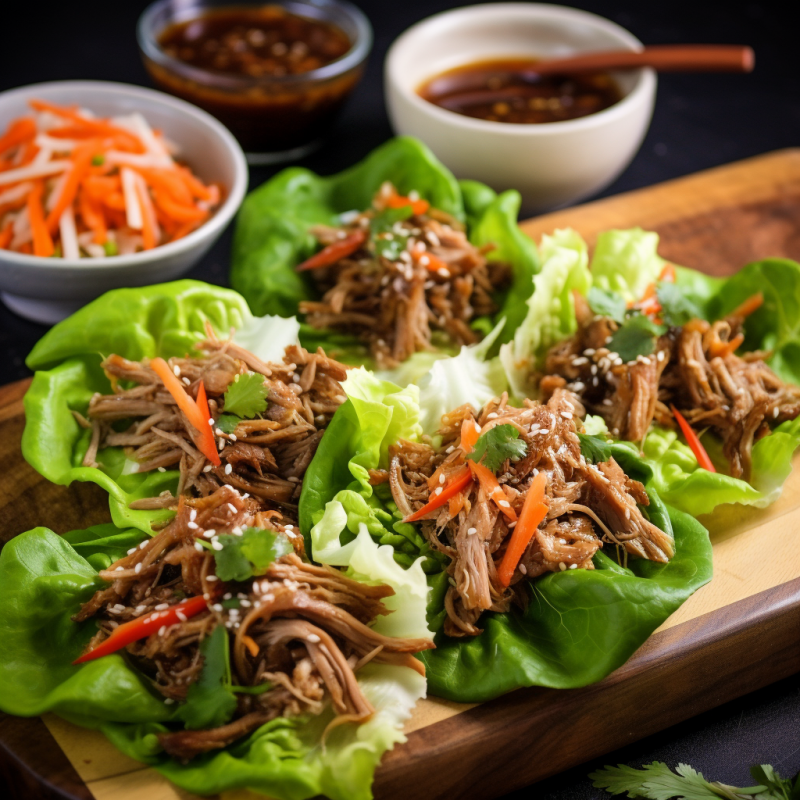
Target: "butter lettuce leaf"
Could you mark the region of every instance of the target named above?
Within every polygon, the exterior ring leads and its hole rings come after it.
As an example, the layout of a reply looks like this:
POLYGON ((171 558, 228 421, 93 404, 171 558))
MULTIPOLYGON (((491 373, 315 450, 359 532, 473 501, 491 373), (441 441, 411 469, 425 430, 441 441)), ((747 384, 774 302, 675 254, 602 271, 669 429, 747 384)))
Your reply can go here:
MULTIPOLYGON (((509 338, 525 314, 524 302, 532 290, 532 278, 539 266, 536 246, 516 225, 521 196, 513 190, 499 195, 486 186, 473 181, 458 182, 421 141, 408 137, 396 137, 378 148, 359 163, 336 175, 323 177, 299 166, 286 169, 248 195, 237 216, 230 275, 231 285, 245 297, 255 313, 288 316, 297 315, 300 302, 319 298, 312 275, 295 273, 294 267, 317 251, 318 245, 308 229, 317 224, 340 225, 340 214, 370 208, 373 197, 383 182, 391 181, 402 195, 415 191, 435 207, 466 223, 470 241, 479 246, 490 242, 497 246, 486 258, 506 261, 513 267, 512 285, 496 297, 500 310, 494 319, 475 320, 475 327, 487 333, 501 317, 509 320, 504 333, 509 338)), ((322 345, 328 353, 352 365, 375 366, 365 347, 354 337, 328 330, 314 330, 303 324, 299 337, 310 350, 322 345)), ((454 346, 443 339, 436 346, 447 353, 454 346)))
MULTIPOLYGON (((0 630, 5 654, 0 663, 0 711, 25 717, 53 712, 78 725, 101 730, 122 752, 151 766, 186 791, 206 795, 247 788, 280 800, 299 800, 324 795, 335 800, 370 800, 373 774, 384 752, 405 740, 401 727, 426 689, 425 678, 408 667, 370 664, 358 672, 358 681, 377 713, 364 725, 344 724, 329 731, 322 746, 323 733, 333 717, 330 708, 320 715, 275 719, 227 748, 196 757, 185 765, 165 755, 156 734, 181 728, 185 716, 193 727, 223 720, 236 700, 225 690, 226 654, 218 647, 224 628, 209 638, 205 656, 213 658, 206 685, 195 690, 194 704, 168 705, 119 652, 75 667, 71 664, 97 630, 93 620, 76 625, 69 617, 104 584, 91 560, 117 558, 146 537, 140 530, 124 531, 105 525, 60 536, 42 527, 13 538, 0 553, 0 630)), ((430 636, 425 623, 426 582, 419 567, 404 571, 367 536, 349 546, 339 545, 335 536, 325 537, 326 562, 343 566, 354 579, 371 582, 386 581, 395 589, 396 612, 381 620, 384 635, 430 636)))

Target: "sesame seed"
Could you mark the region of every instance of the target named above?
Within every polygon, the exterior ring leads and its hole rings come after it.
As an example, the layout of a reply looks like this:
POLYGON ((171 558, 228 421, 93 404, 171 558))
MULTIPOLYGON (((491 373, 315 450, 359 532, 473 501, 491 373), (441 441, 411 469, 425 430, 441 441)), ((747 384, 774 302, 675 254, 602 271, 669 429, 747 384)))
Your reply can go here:
POLYGON ((187 617, 182 611, 178 610, 176 610, 176 615, 178 619, 182 622, 186 622, 187 621, 187 617))
POLYGON ((592 348, 588 348, 583 351, 585 356, 589 356, 589 357, 594 355, 596 351, 592 348))
POLYGON ((573 413, 568 411, 561 411, 559 415, 565 419, 570 420, 573 418, 573 413))
POLYGON ((198 542, 196 542, 194 546, 197 551, 199 552, 203 552, 204 549, 202 545, 198 542))
POLYGON ((155 606, 154 605, 154 610, 159 611, 167 610, 169 608, 169 604, 167 603, 162 603, 155 606))
POLYGON ((115 570, 117 572, 125 571, 125 568, 121 566, 117 566, 115 570))
POLYGON ((143 566, 141 562, 135 565, 134 570, 135 573, 138 574, 141 572, 143 566))
POLYGON ((443 490, 442 487, 437 487, 434 491, 434 495, 438 496, 439 495, 441 494, 443 490))
POLYGON ((226 503, 227 508, 233 513, 237 513, 237 509, 232 503, 228 502, 229 503, 226 503))
POLYGON ((569 388, 576 392, 581 392, 585 387, 585 383, 577 381, 569 385, 569 388))
POLYGON ((590 372, 592 375, 596 375, 598 370, 598 369, 596 364, 592 364, 590 368, 590 372))
POLYGON ((578 564, 574 563, 569 566, 569 569, 573 570, 578 568, 578 564))
POLYGON ((221 437, 218 441, 218 449, 222 450, 226 445, 226 441, 222 438, 221 437))
POLYGON ((183 383, 188 386, 191 382, 187 377, 183 377, 182 380, 183 383))
POLYGON ((308 642, 314 643, 318 643, 321 641, 319 635, 312 633, 306 637, 308 642))
POLYGON ((129 555, 133 554, 138 548, 139 547, 135 547, 128 550, 127 553, 129 555))
POLYGON ((198 524, 192 521, 187 522, 187 527, 193 530, 197 529, 199 528, 198 524))
POLYGON ((181 375, 181 371, 180 366, 176 364, 176 365, 173 366, 173 371, 176 377, 180 377, 181 375))
POLYGON ((446 454, 450 454, 455 451, 455 447, 454 445, 450 445, 445 451, 446 454))
POLYGON ((213 543, 212 541, 212 548, 216 551, 220 551, 223 549, 223 545, 218 541, 214 541, 213 543))
POLYGON ((206 578, 207 581, 212 582, 219 580, 217 575, 207 575, 206 578))
POLYGON ((162 473, 166 472, 166 471, 165 467, 161 466, 160 466, 157 468, 158 472, 162 473))
POLYGON ((527 574, 527 569, 525 565, 521 563, 519 564, 519 568, 520 572, 524 575, 527 574))
POLYGON ((450 271, 443 267, 437 270, 437 274, 442 277, 445 278, 449 278, 450 276, 450 271))
POLYGON ((513 521, 509 523, 507 527, 510 529, 512 529, 517 525, 517 521, 513 521))
POLYGON ((172 698, 165 698, 164 701, 165 704, 169 705, 174 704, 175 700, 172 698))
POLYGON ((210 464, 207 465, 203 467, 203 472, 206 473, 210 472, 212 469, 212 465, 210 464))
POLYGON ((419 264, 423 266, 428 266, 430 263, 430 259, 428 255, 424 255, 419 258, 419 264))
POLYGON ((229 436, 230 440, 234 442, 237 441, 237 437, 235 434, 231 433, 229 436))
POLYGON ((161 637, 165 636, 167 629, 167 627, 168 626, 164 625, 160 627, 158 631, 158 635, 161 637))
POLYGON ((224 471, 226 475, 230 475, 232 472, 232 466, 229 462, 225 467, 224 471))
POLYGON ((505 500, 501 500, 498 505, 504 508, 510 508, 510 504, 509 501, 505 500))
POLYGON ((496 419, 498 416, 497 412, 489 412, 491 413, 487 414, 487 419, 496 419))
POLYGON ((566 564, 562 561, 563 562, 559 562, 559 568, 562 572, 563 571, 567 569, 566 564))
POLYGON ((572 362, 573 366, 579 366, 583 365, 588 364, 588 358, 584 357, 580 357, 579 358, 575 358, 572 362))
POLYGON ((195 520, 197 516, 197 512, 196 509, 191 509, 190 512, 189 517, 191 521, 195 520))
POLYGON ((214 433, 216 436, 221 437, 225 434, 224 433, 220 427, 216 428, 214 433))
POLYGON ((477 528, 473 527, 469 527, 471 528, 468 528, 467 533, 469 535, 473 535, 477 533, 477 528))
POLYGON ((445 476, 444 473, 440 473, 439 478, 439 484, 444 484, 445 480, 445 476))
POLYGON ((658 352, 656 357, 658 362, 661 362, 665 360, 666 356, 666 352, 662 350, 658 351, 658 352))
POLYGON ((209 426, 214 426, 215 422, 213 418, 209 418, 208 421, 209 426))
POLYGON ((216 603, 211 606, 211 608, 215 611, 220 612, 224 611, 223 610, 222 604, 216 603))
POLYGON ((776 406, 773 411, 773 418, 777 418, 780 412, 780 411, 779 407, 776 406))

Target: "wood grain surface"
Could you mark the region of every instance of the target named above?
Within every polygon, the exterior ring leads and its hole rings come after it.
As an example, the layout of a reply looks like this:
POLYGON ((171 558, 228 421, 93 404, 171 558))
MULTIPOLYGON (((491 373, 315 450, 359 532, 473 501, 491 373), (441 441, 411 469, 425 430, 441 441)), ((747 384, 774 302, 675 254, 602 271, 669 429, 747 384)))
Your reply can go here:
MULTIPOLYGON (((617 748, 800 670, 800 469, 794 470, 779 501, 766 510, 725 508, 703 523, 710 529, 714 552, 715 579, 691 598, 648 640, 629 662, 601 683, 578 690, 523 689, 482 706, 468 706, 432 699, 420 703, 406 727, 408 742, 386 755, 376 777, 376 797, 383 800, 406 798, 414 785, 414 798, 492 798, 617 748), (763 551, 785 554, 776 562, 762 558, 763 551)), ((719 275, 729 274, 747 262, 769 256, 800 257, 800 150, 786 150, 531 220, 521 226, 536 239, 558 227, 574 227, 592 243, 600 230, 638 225, 661 233, 661 253, 673 261, 719 275)), ((17 796, 110 800, 190 798, 152 771, 118 753, 100 734, 75 727, 55 717, 22 720, 0 715, 0 776, 17 796)), ((24 423, 22 401, 27 381, 0 388, 0 542, 39 524, 61 532, 109 520, 106 495, 94 485, 53 486, 37 475, 21 457, 20 442, 24 423)), ((241 800, 242 792, 224 799, 241 800)))

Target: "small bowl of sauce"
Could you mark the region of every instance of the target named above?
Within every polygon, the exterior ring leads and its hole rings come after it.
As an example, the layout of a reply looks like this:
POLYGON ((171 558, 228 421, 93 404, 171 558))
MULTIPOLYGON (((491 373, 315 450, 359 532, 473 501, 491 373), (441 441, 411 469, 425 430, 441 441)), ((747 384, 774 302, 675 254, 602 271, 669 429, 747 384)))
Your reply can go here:
POLYGON ((656 76, 650 69, 564 75, 536 74, 536 62, 600 51, 641 49, 641 43, 625 29, 602 17, 573 8, 539 3, 509 2, 470 6, 433 15, 408 29, 390 46, 384 72, 388 112, 395 133, 420 137, 458 178, 479 180, 499 191, 516 188, 521 194, 524 213, 536 213, 573 203, 603 189, 621 173, 639 148, 649 125, 655 98, 656 76))
POLYGON ((539 75, 536 71, 537 60, 528 58, 477 61, 449 70, 425 81, 417 90, 420 97, 441 108, 476 119, 515 124, 542 124, 577 119, 606 109, 623 99, 622 91, 612 76, 606 73, 588 73, 569 75, 539 75))
POLYGON ((278 163, 302 157, 316 148, 360 78, 372 43, 372 30, 366 17, 354 6, 344 0, 288 0, 259 5, 202 0, 160 0, 146 9, 138 22, 137 35, 145 66, 156 84, 165 91, 194 103, 215 116, 235 134, 252 164, 278 163))

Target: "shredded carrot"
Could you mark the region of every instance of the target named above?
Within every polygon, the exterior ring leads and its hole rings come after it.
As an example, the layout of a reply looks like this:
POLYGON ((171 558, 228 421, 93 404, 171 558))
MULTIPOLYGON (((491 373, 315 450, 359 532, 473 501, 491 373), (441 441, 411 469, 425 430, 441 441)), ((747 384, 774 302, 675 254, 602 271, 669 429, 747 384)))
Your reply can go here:
POLYGON ((548 505, 544 502, 547 480, 545 472, 540 470, 534 478, 529 488, 517 523, 514 529, 497 573, 499 581, 505 587, 509 586, 515 570, 537 528, 547 515, 548 505))
POLYGON ((13 222, 8 222, 5 227, 0 234, 0 249, 7 249, 13 237, 13 222))
POLYGON ((465 465, 462 469, 455 473, 449 482, 443 487, 439 487, 432 493, 428 502, 415 512, 404 518, 403 522, 412 522, 417 521, 431 512, 442 506, 468 486, 473 480, 473 476, 471 470, 465 465))
POLYGON ((346 237, 327 246, 310 258, 298 265, 295 270, 299 272, 329 266, 354 253, 363 245, 367 238, 367 232, 363 229, 358 229, 346 237))
POLYGON ((172 170, 164 169, 133 167, 145 180, 150 187, 165 193, 176 203, 185 206, 192 207, 194 199, 192 193, 181 176, 172 170))
POLYGON ((103 244, 107 241, 108 235, 106 223, 104 216, 100 208, 89 196, 83 188, 79 195, 79 212, 84 224, 93 232, 93 241, 97 244, 103 244))
POLYGON ((153 249, 157 244, 156 233, 154 225, 155 220, 146 207, 147 203, 147 199, 145 196, 146 191, 138 181, 135 185, 135 190, 142 208, 142 230, 143 246, 145 250, 153 249))
POLYGON ((196 229, 199 223, 191 221, 182 224, 177 228, 172 236, 172 242, 182 238, 183 238, 196 229))
POLYGON ((471 452, 475 444, 478 440, 480 436, 480 428, 474 420, 470 418, 465 418, 462 422, 460 444, 461 449, 467 454, 471 452))
POLYGON ((662 269, 659 278, 661 282, 675 283, 676 279, 676 273, 675 266, 670 263, 666 263, 662 269))
POLYGON ((198 221, 204 219, 206 215, 205 211, 194 206, 183 205, 174 201, 170 195, 159 189, 154 189, 153 194, 156 205, 166 214, 178 222, 198 221))
POLYGON ((412 257, 415 261, 424 265, 431 272, 437 273, 441 270, 450 273, 450 266, 443 260, 429 251, 421 250, 422 251, 414 250, 412 253, 412 257))
POLYGON ((198 179, 194 176, 188 168, 177 165, 176 170, 177 174, 182 178, 195 198, 209 202, 213 201, 214 197, 212 189, 206 186, 198 179))
POLYGON ((253 658, 255 658, 259 655, 260 649, 258 644, 249 636, 243 634, 242 639, 243 643, 247 648, 253 658))
POLYGON ((413 214, 417 216, 425 213, 430 207, 430 203, 425 199, 412 200, 408 197, 399 195, 393 195, 386 200, 386 205, 390 208, 396 209, 411 206, 413 214))
POLYGON ((686 440, 688 445, 694 454, 700 467, 710 472, 717 472, 711 460, 697 435, 685 418, 672 404, 670 408, 686 440))
POLYGON ((195 443, 199 450, 217 467, 221 464, 212 430, 204 386, 200 384, 198 391, 198 398, 204 405, 204 409, 188 394, 181 383, 163 358, 158 357, 150 360, 150 366, 162 381, 182 412, 198 433, 195 443))
POLYGON ((31 228, 34 255, 46 257, 52 256, 54 252, 54 245, 45 221, 42 201, 44 189, 44 181, 38 180, 34 184, 28 196, 27 205, 29 220, 31 228))
POLYGON ((9 126, 6 132, 0 139, 0 153, 4 153, 8 150, 26 143, 34 139, 37 132, 37 127, 35 121, 29 117, 23 117, 12 122, 9 126))
POLYGON ((734 353, 741 345, 744 341, 745 336, 741 333, 726 343, 718 343, 716 347, 711 348, 710 354, 714 357, 726 358, 734 353))
POLYGON ((468 459, 469 467, 473 474, 478 480, 484 492, 495 504, 504 515, 511 521, 517 521, 517 515, 496 477, 487 467, 481 464, 468 459))
POLYGON ((764 294, 760 292, 749 298, 726 316, 731 316, 745 318, 755 312, 764 302, 764 294))
POLYGON ((457 515, 464 507, 466 500, 465 492, 461 491, 449 499, 448 504, 448 512, 451 519, 457 516, 457 515))
POLYGON ((51 235, 58 228, 61 215, 68 207, 72 205, 78 190, 79 186, 87 171, 94 151, 94 145, 85 145, 77 148, 72 155, 72 166, 61 189, 57 200, 47 218, 47 225, 51 235))

